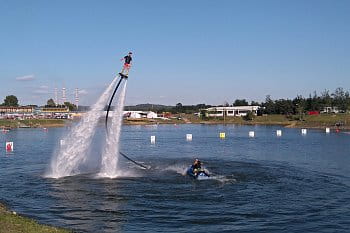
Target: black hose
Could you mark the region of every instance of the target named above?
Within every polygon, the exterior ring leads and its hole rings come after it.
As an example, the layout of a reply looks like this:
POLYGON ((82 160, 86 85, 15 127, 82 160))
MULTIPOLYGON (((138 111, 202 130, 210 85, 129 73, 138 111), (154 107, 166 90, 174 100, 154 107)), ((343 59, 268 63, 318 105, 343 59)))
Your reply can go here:
POLYGON ((119 152, 123 157, 137 165, 145 169, 149 169, 149 167, 146 167, 146 166, 139 163, 133 160, 123 153, 121 152, 119 152))
MULTIPOLYGON (((108 117, 111 105, 113 101, 115 95, 119 86, 120 86, 122 80, 127 78, 128 77, 122 74, 118 74, 120 75, 120 79, 112 95, 108 105, 107 110, 105 121, 105 126, 107 134, 108 134, 108 117)), ((137 165, 145 169, 147 169, 149 168, 133 160, 123 153, 121 152, 119 152, 123 157, 137 165)))
POLYGON ((120 85, 122 80, 123 80, 123 76, 120 76, 120 79, 112 95, 108 105, 107 110, 105 121, 105 125, 107 133, 108 133, 108 124, 107 126, 108 121, 108 117, 111 105, 117 90, 120 85))

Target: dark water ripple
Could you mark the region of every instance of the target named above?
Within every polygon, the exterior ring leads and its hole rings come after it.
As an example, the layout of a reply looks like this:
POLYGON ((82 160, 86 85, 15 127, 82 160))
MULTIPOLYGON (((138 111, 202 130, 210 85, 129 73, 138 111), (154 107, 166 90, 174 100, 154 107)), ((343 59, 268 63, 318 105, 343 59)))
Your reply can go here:
MULTIPOLYGON (((53 151, 65 129, 50 129, 48 133, 33 129, 16 130, 0 137, 2 143, 10 140, 15 142, 15 152, 11 154, 0 153, 0 199, 16 211, 36 219, 40 222, 71 228, 78 232, 188 232, 192 231, 223 232, 349 232, 350 226, 350 148, 349 144, 350 136, 346 134, 333 134, 327 135, 320 131, 309 131, 306 136, 301 136, 298 129, 284 129, 283 137, 277 139, 274 134, 277 127, 199 126, 186 125, 182 126, 123 127, 122 150, 134 158, 151 166, 151 170, 141 170, 121 159, 121 167, 130 173, 117 179, 106 179, 96 178, 94 169, 87 174, 59 179, 50 179, 42 177, 44 173, 53 151), (212 174, 213 180, 195 181, 181 174, 196 156, 201 158, 205 166, 212 174), (193 142, 185 142, 185 133, 193 133, 193 142), (152 145, 148 142, 151 135, 156 135, 157 144, 152 145), (218 139, 218 133, 224 131, 228 134, 225 140, 218 139), (254 130, 257 136, 253 139, 248 138, 249 130, 254 130)), ((99 160, 98 146, 93 147, 92 152, 88 155, 92 164, 99 160)))

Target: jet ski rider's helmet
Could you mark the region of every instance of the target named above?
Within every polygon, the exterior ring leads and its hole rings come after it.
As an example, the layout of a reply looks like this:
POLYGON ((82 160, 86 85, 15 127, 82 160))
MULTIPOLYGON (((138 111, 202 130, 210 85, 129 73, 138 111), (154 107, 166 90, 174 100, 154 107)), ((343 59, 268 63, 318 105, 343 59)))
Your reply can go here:
POLYGON ((130 55, 132 55, 132 52, 127 53, 130 55))

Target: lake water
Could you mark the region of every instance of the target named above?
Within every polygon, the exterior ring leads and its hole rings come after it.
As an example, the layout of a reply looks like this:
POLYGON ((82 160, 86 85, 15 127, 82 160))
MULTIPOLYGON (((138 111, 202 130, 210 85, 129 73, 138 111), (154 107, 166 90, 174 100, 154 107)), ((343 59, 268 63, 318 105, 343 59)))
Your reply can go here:
POLYGON ((120 157, 120 166, 126 176, 114 179, 95 178, 94 170, 99 164, 104 131, 102 125, 98 130, 89 156, 91 173, 77 176, 58 179, 45 178, 44 174, 53 152, 58 145, 60 137, 67 132, 67 128, 52 128, 46 132, 40 129, 20 129, 0 134, 1 151, 0 156, 0 200, 19 213, 36 219, 41 223, 71 228, 78 232, 244 232, 350 232, 350 133, 333 133, 327 134, 322 130, 308 130, 307 135, 301 135, 300 129, 282 129, 283 137, 276 137, 276 131, 279 127, 269 126, 199 125, 160 125, 156 126, 123 126, 121 151, 136 160, 150 166, 151 170, 142 170, 120 157), (182 174, 195 158, 200 158, 211 174, 212 179, 197 181, 182 174), (14 153, 5 153, 5 141, 14 141, 14 153), (184 139, 187 133, 193 133, 193 140, 189 142, 184 139), (156 136, 156 144, 152 145, 149 140, 152 135, 156 136), (255 138, 248 138, 248 131, 255 131, 255 138), (219 132, 226 132, 226 139, 219 139, 219 132))

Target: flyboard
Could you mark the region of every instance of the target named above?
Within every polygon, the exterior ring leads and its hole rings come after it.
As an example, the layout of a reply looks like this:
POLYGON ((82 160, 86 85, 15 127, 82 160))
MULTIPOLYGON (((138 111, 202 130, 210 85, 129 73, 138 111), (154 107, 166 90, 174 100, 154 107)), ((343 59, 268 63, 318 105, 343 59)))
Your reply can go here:
MULTIPOLYGON (((128 75, 122 74, 124 73, 119 73, 119 75, 120 79, 115 88, 108 105, 107 110, 105 121, 105 126, 107 134, 108 134, 108 117, 111 106, 115 95, 123 79, 128 79, 128 75)), ((121 155, 128 160, 140 167, 144 169, 149 169, 149 167, 147 167, 144 165, 137 162, 133 160, 129 157, 123 153, 121 152, 119 152, 120 154, 121 155)))

